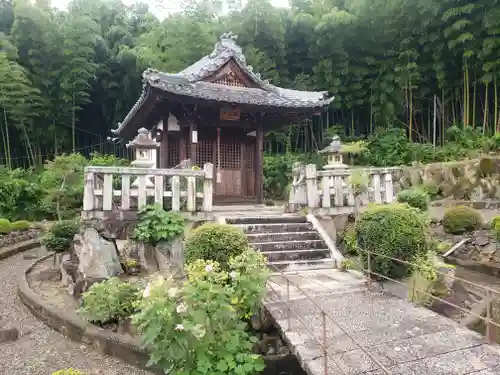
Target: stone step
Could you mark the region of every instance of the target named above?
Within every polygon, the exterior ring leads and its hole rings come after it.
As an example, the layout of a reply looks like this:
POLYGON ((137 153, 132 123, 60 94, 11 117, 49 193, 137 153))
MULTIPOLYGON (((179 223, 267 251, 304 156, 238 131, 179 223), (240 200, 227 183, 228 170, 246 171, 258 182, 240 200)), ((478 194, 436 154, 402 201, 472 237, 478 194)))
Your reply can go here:
POLYGON ((271 269, 271 271, 279 271, 283 272, 296 271, 308 270, 323 269, 335 269, 335 264, 332 259, 328 258, 328 259, 307 260, 289 261, 283 261, 269 262, 268 265, 271 269))
POLYGON ((269 262, 291 261, 306 260, 316 260, 330 258, 330 249, 309 249, 307 250, 291 250, 281 252, 277 251, 266 252, 262 252, 267 258, 269 262))
POLYGON ((268 216, 240 217, 226 217, 226 223, 231 224, 274 224, 297 223, 306 223, 307 221, 306 216, 292 215, 270 215, 268 216))
POLYGON ((311 240, 321 240, 321 238, 316 231, 303 231, 301 232, 296 232, 274 233, 251 233, 247 235, 250 243, 278 242, 283 241, 288 241, 311 240))
POLYGON ((314 229, 311 223, 276 223, 272 224, 239 224, 233 225, 239 228, 248 234, 257 233, 274 233, 297 232, 306 232, 313 231, 314 229))
POLYGON ((253 247, 263 252, 284 251, 302 250, 317 249, 323 249, 327 247, 323 240, 307 240, 305 241, 300 240, 296 241, 288 241, 270 242, 252 243, 253 247))

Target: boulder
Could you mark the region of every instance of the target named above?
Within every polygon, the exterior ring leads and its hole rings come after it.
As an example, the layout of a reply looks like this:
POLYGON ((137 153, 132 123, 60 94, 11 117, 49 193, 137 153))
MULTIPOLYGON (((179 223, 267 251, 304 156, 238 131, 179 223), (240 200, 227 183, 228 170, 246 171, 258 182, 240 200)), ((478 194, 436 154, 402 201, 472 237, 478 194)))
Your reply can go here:
POLYGON ((75 236, 74 247, 75 252, 79 260, 79 271, 84 278, 100 279, 113 277, 124 273, 117 255, 117 251, 114 243, 106 240, 101 236, 95 228, 86 228, 82 234, 75 236))

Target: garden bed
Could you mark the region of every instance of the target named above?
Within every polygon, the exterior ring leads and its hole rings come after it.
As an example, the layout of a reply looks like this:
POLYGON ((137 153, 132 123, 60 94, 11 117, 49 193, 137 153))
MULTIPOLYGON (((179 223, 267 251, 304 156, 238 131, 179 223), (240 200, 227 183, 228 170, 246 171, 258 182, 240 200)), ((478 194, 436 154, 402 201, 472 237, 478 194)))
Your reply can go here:
MULTIPOLYGON (((20 283, 19 293, 22 301, 36 317, 53 329, 75 341, 82 342, 93 346, 99 353, 116 357, 129 364, 153 371, 145 366, 148 360, 148 354, 141 346, 138 338, 128 324, 119 327, 114 324, 106 324, 102 327, 90 323, 77 313, 78 302, 68 294, 67 290, 56 277, 51 277, 51 272, 47 271, 52 267, 53 261, 52 256, 48 256, 38 260, 26 270, 25 274, 20 283)), ((277 355, 273 354, 265 355, 266 368, 263 374, 268 375, 274 375, 282 372, 286 369, 286 373, 292 375, 305 375, 294 356, 289 354, 277 355)))
POLYGON ((0 234, 0 248, 14 245, 23 242, 39 237, 41 233, 41 229, 35 228, 31 228, 26 230, 12 231, 7 234, 0 234))

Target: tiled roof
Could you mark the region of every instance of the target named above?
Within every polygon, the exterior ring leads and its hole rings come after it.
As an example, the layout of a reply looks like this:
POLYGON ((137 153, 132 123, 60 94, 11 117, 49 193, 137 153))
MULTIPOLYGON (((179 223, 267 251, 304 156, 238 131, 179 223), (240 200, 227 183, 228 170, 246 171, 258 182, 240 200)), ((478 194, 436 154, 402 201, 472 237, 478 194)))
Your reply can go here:
POLYGON ((245 57, 240 46, 235 43, 236 36, 228 33, 222 35, 211 54, 203 58, 177 74, 171 74, 149 69, 143 73, 143 91, 139 99, 117 129, 111 131, 115 134, 119 134, 146 100, 152 87, 177 95, 191 97, 209 101, 214 101, 232 104, 248 104, 252 105, 282 108, 315 108, 327 106, 334 98, 328 98, 328 92, 315 92, 301 91, 281 88, 273 85, 261 78, 260 74, 253 72, 252 66, 247 65, 245 57), (201 81, 220 70, 230 60, 234 61, 243 72, 255 83, 258 88, 236 87, 201 81))

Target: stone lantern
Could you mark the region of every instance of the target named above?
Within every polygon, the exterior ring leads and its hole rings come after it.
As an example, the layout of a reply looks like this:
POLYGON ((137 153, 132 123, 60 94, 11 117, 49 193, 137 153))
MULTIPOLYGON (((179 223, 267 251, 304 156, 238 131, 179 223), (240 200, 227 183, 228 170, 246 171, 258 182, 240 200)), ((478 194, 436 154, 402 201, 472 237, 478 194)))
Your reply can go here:
POLYGON ((341 145, 340 140, 338 136, 334 136, 331 143, 324 149, 319 151, 320 154, 327 154, 327 165, 324 166, 324 169, 346 169, 347 165, 343 164, 343 159, 341 151, 341 145))
MULTIPOLYGON (((151 138, 148 130, 144 128, 140 128, 138 131, 138 135, 130 142, 125 147, 135 150, 135 159, 130 165, 134 167, 147 168, 156 168, 156 151, 161 145, 151 138)), ((147 182, 147 187, 153 187, 154 185, 148 177, 147 182)), ((132 186, 138 186, 138 180, 133 182, 132 186)))

